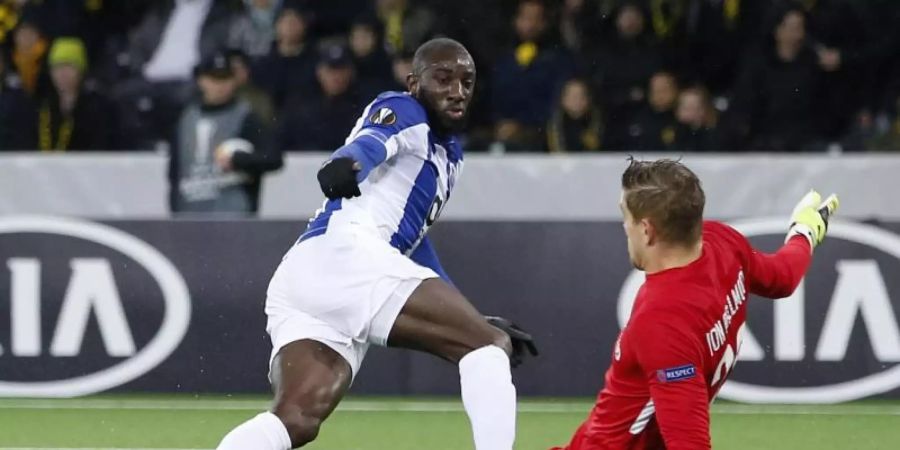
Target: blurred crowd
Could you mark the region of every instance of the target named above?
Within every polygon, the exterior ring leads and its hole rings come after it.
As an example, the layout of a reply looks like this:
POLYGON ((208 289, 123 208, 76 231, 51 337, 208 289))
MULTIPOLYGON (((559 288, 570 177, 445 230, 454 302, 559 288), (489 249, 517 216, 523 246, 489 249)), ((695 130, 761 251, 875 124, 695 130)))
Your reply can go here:
POLYGON ((384 90, 403 90, 415 47, 433 36, 449 36, 469 47, 478 67, 478 82, 465 140, 469 151, 515 152, 680 151, 847 151, 900 150, 900 0, 454 0, 2 0, 0 8, 0 150, 74 151, 87 150, 146 150, 166 146, 187 156, 173 159, 171 176, 197 175, 187 191, 204 193, 203 170, 235 168, 254 175, 280 166, 282 151, 333 150, 340 146, 366 104, 384 90), (232 140, 229 146, 200 147, 232 140), (206 169, 191 163, 206 158, 206 169))

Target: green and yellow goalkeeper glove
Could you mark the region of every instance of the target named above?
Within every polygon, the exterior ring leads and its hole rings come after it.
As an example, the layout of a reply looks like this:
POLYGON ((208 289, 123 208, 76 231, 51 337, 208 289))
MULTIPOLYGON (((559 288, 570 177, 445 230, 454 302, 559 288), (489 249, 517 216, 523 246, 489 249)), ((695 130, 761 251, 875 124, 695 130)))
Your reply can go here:
POLYGON ((801 235, 807 238, 813 249, 824 240, 827 231, 829 218, 835 212, 839 205, 838 197, 833 193, 823 201, 820 194, 814 190, 810 190, 798 203, 793 210, 790 228, 785 241, 796 235, 801 235))

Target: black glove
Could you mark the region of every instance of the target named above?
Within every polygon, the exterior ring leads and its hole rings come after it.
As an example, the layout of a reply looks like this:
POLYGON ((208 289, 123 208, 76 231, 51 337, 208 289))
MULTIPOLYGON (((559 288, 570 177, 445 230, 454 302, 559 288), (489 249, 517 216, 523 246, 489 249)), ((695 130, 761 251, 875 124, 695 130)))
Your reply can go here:
POLYGON ((317 176, 322 192, 331 200, 356 197, 361 195, 357 180, 357 174, 360 170, 359 164, 349 157, 341 157, 327 161, 318 172, 317 176))
POLYGON ((510 337, 512 345, 512 355, 510 355, 511 367, 518 367, 523 361, 525 350, 533 356, 538 356, 539 353, 531 335, 509 320, 498 316, 486 316, 485 318, 489 324, 503 331, 510 337))

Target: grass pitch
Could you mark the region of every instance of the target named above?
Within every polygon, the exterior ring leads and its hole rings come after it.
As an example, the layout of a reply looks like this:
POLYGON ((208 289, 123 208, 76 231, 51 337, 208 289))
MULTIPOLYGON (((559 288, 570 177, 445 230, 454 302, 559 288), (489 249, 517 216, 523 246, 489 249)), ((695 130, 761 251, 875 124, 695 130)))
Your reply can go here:
MULTIPOLYGON (((0 450, 49 449, 212 449, 232 427, 267 407, 268 399, 260 397, 190 396, 155 395, 127 396, 107 395, 76 399, 0 399, 0 450)), ((900 402, 872 401, 830 406, 749 405, 715 403, 712 420, 713 447, 718 450, 780 449, 799 450, 900 450, 900 402)), ((458 399, 366 398, 348 398, 323 427, 318 440, 305 448, 319 450, 460 450, 473 449, 467 420, 458 399)), ((592 400, 548 400, 524 399, 520 403, 517 450, 545 450, 554 445, 564 444, 587 414, 592 400)))

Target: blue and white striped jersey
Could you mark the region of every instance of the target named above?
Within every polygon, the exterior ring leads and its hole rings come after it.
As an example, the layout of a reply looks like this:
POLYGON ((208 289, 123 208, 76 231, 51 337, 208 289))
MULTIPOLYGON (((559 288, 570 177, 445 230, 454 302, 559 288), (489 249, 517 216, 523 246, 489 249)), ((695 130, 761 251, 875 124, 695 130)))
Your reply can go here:
POLYGON ((429 253, 434 260, 433 251, 424 236, 428 228, 435 222, 448 199, 463 165, 462 149, 455 137, 440 138, 430 131, 425 108, 406 92, 384 92, 368 105, 347 138, 344 146, 337 150, 331 157, 350 157, 360 163, 362 168, 358 175, 361 196, 350 199, 327 200, 311 221, 301 240, 325 233, 330 227, 338 227, 350 223, 374 227, 379 236, 403 253, 423 264, 436 270, 442 277, 447 278, 436 262, 420 260, 415 253, 429 253))

